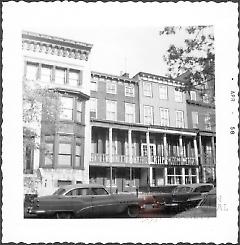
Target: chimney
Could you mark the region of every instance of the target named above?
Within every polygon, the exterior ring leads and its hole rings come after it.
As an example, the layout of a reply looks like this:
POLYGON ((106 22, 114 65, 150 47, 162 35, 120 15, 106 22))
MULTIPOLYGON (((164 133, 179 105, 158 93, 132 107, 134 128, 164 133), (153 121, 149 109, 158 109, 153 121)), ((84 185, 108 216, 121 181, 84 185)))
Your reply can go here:
POLYGON ((121 72, 120 75, 123 77, 129 78, 129 73, 124 72, 126 73, 121 72))

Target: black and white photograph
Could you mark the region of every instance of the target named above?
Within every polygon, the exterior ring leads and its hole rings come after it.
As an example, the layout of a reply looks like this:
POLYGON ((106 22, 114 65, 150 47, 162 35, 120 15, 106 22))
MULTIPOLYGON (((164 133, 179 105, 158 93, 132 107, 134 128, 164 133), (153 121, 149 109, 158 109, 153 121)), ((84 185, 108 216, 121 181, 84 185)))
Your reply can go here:
POLYGON ((10 2, 3 5, 3 174, 3 242, 155 242, 159 243, 168 242, 229 242, 236 243, 238 238, 238 114, 238 70, 237 3, 195 3, 86 3, 82 2, 20 3, 10 2), (22 19, 16 24, 18 15, 22 19), (15 228, 16 234, 10 235, 15 228))

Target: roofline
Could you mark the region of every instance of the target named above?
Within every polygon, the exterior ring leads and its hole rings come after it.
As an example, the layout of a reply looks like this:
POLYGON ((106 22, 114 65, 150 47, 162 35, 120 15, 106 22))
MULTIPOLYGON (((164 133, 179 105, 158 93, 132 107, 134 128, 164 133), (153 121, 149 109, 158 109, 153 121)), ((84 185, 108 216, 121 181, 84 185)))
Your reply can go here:
POLYGON ((101 77, 112 78, 119 80, 123 80, 124 81, 137 83, 137 81, 135 79, 122 76, 115 75, 106 73, 99 72, 95 71, 91 71, 91 74, 92 76, 97 75, 101 77))

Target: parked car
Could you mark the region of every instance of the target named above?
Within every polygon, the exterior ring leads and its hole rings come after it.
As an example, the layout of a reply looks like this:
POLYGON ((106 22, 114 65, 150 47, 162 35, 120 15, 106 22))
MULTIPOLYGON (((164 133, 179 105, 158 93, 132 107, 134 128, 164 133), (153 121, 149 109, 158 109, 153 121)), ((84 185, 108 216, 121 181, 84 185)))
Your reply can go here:
MULTIPOLYGON (((214 188, 213 184, 205 183, 201 183, 197 184, 192 184, 180 185, 178 186, 174 189, 170 198, 165 198, 165 202, 164 205, 165 209, 170 210, 179 211, 183 211, 193 207, 197 206, 199 203, 208 192, 214 188)), ((161 195, 159 199, 158 196, 154 196, 154 197, 157 202, 161 202, 162 200, 161 195)))
POLYGON ((141 209, 156 208, 158 208, 166 202, 165 198, 171 198, 173 190, 178 186, 176 185, 163 185, 165 186, 144 187, 140 187, 139 190, 138 196, 140 200, 139 202, 141 207, 141 209), (161 196, 161 200, 160 202, 160 198, 161 196), (157 198, 157 199, 155 198, 156 196, 157 198))
POLYGON ((71 218, 80 217, 94 217, 114 215, 122 213, 126 213, 130 217, 137 217, 139 214, 140 207, 138 202, 139 200, 136 195, 130 194, 109 194, 103 186, 95 184, 78 184, 76 185, 70 185, 59 188, 56 192, 55 191, 52 195, 35 198, 31 205, 28 209, 28 213, 37 215, 39 217, 71 218))
POLYGON ((188 210, 180 213, 175 216, 177 218, 188 218, 207 217, 216 217, 217 212, 216 207, 216 188, 215 188, 208 193, 206 195, 199 204, 199 205, 194 208, 188 210))

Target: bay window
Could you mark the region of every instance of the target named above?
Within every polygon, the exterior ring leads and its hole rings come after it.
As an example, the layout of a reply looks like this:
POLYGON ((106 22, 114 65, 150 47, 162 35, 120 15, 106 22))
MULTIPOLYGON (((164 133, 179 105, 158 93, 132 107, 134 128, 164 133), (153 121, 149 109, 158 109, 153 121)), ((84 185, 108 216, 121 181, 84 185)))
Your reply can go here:
POLYGON ((58 166, 71 167, 72 165, 72 138, 73 137, 69 136, 60 135, 59 137, 58 154, 58 166))
POLYGON ((61 97, 61 104, 60 119, 65 120, 72 120, 73 118, 73 98, 67 97, 61 97))
POLYGON ((83 103, 80 101, 76 101, 76 121, 78 122, 82 122, 82 111, 83 103))

